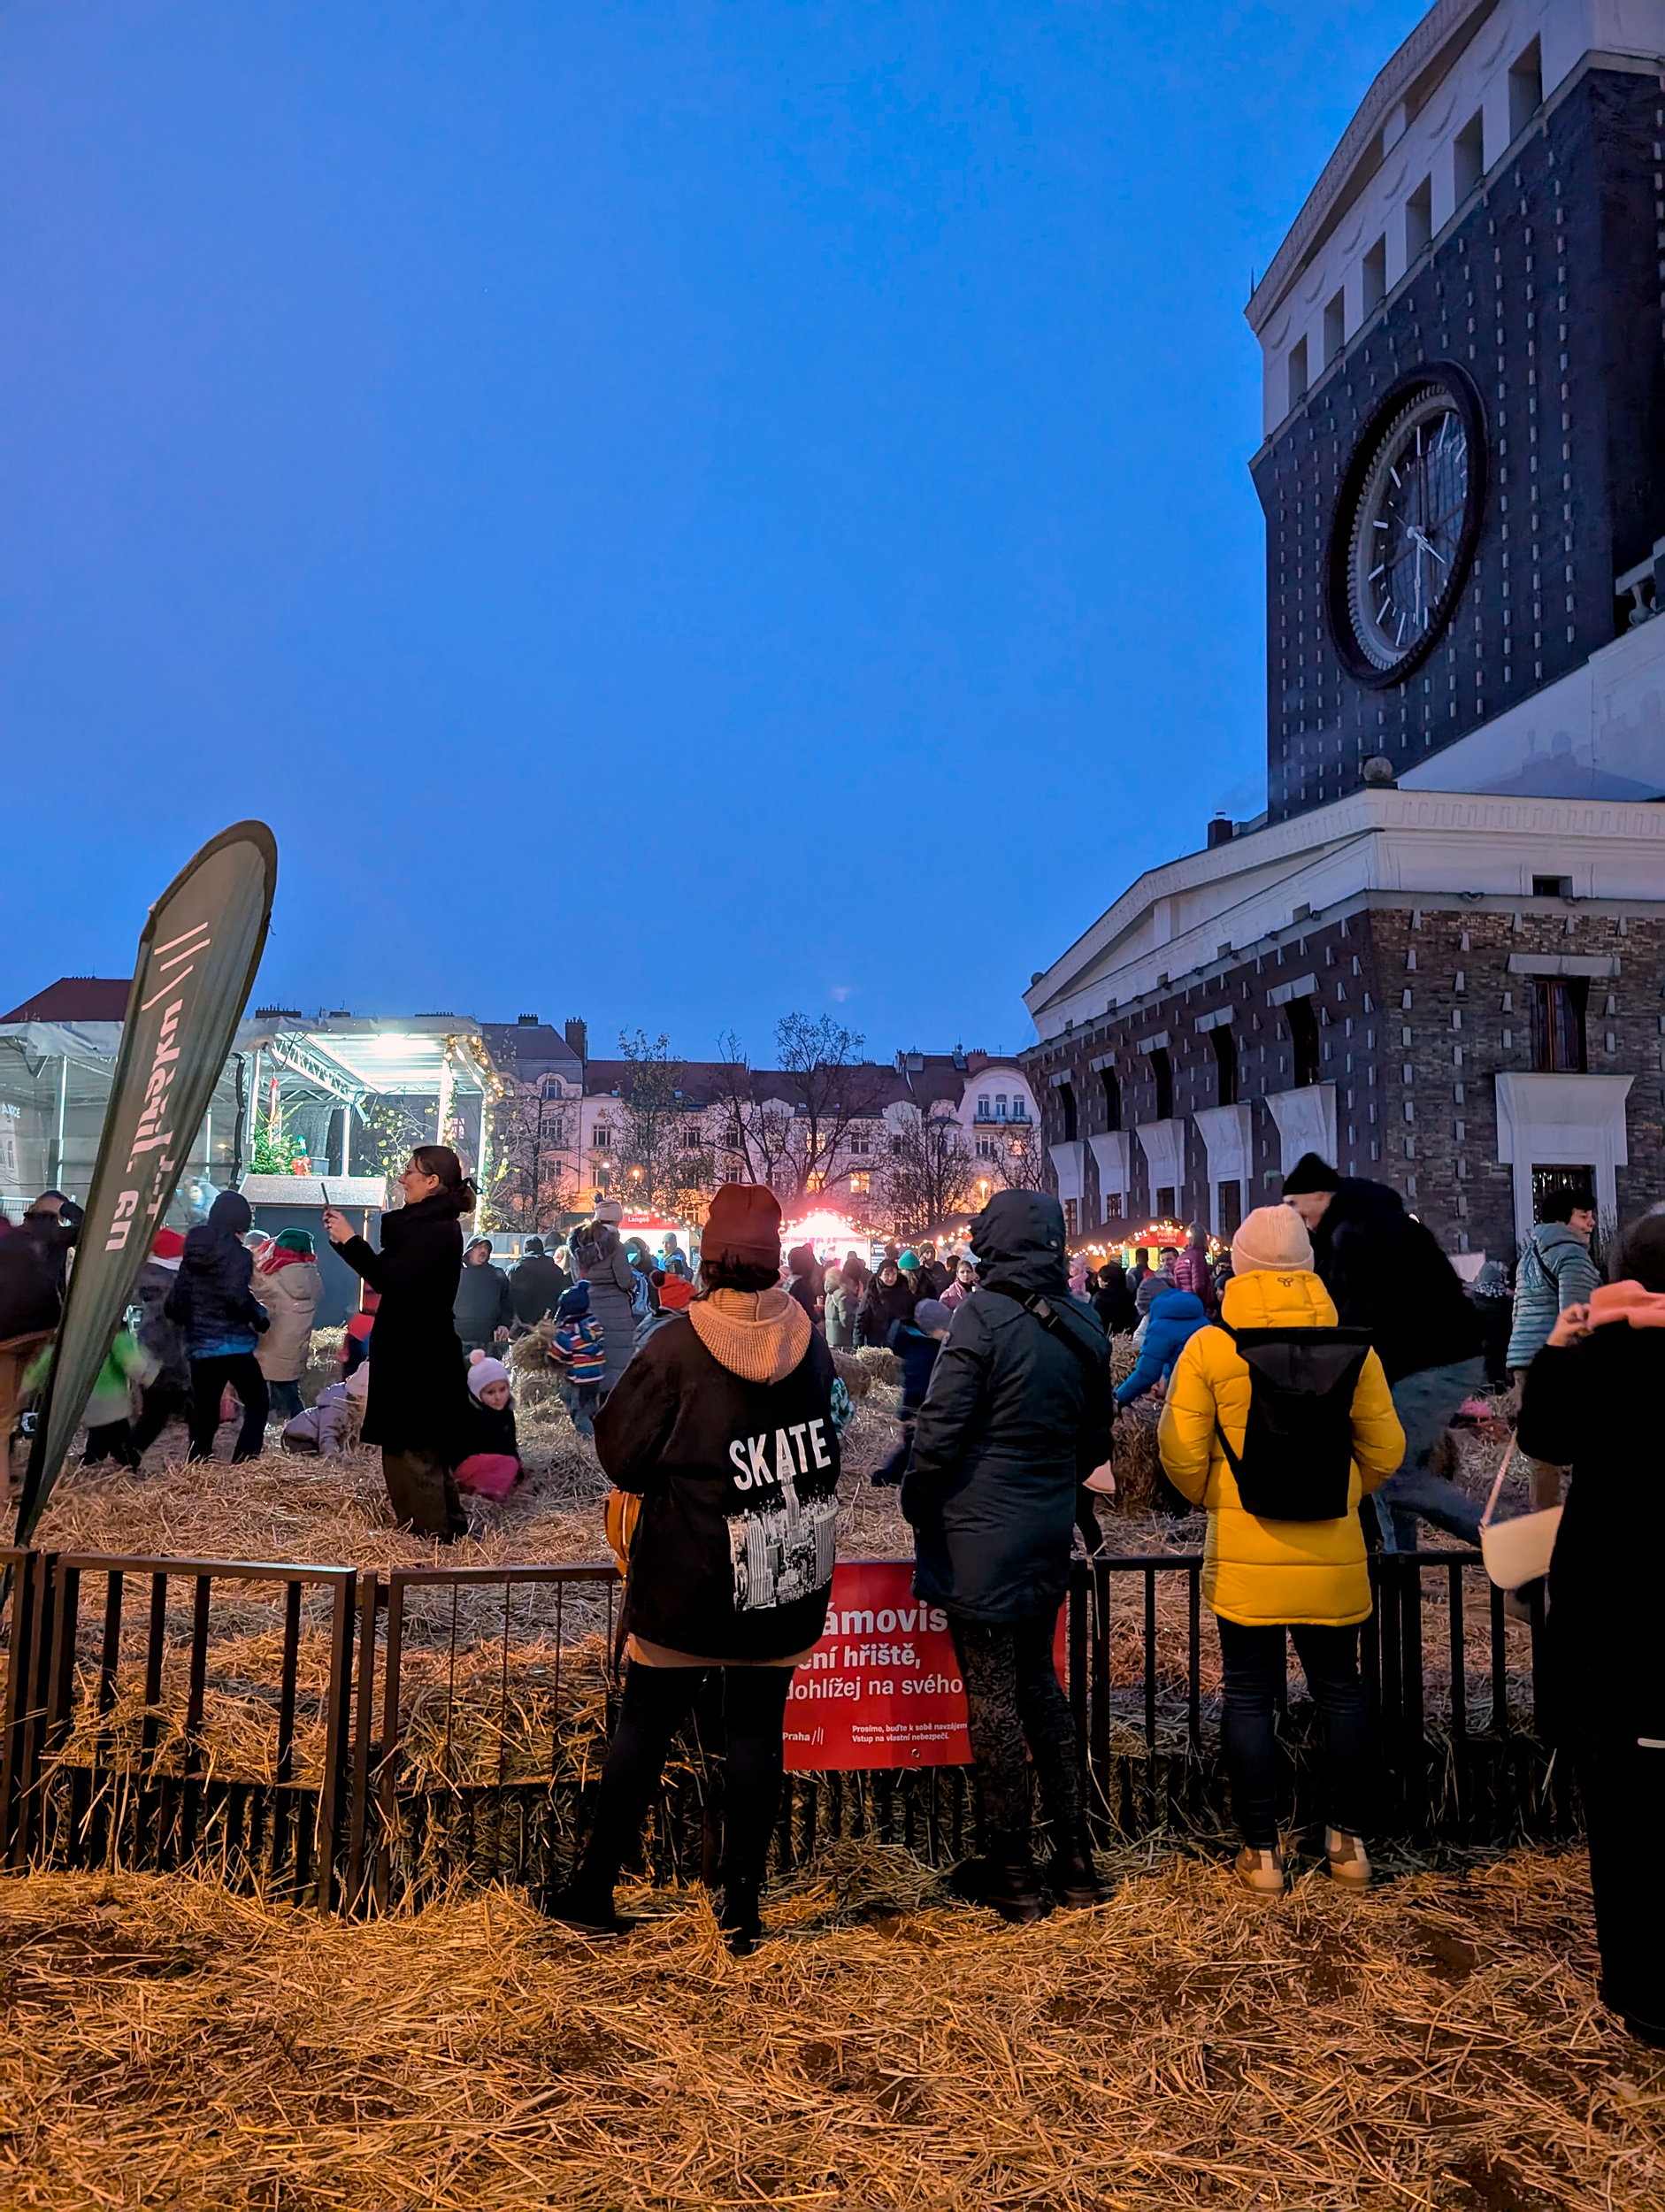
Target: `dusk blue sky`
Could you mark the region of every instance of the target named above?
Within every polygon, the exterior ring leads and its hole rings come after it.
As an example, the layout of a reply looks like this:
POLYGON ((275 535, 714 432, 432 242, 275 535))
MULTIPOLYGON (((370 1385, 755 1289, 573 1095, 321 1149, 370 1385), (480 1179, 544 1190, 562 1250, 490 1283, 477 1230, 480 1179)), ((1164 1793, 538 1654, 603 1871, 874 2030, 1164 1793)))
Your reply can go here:
POLYGON ((258 995, 308 1009, 588 1016, 598 1049, 639 1023, 694 1058, 733 1025, 763 1058, 779 1013, 840 1011, 875 1053, 1029 1041, 1019 992, 1141 868, 1200 845, 1208 813, 1262 804, 1262 527, 1246 467, 1258 440, 1259 358, 1241 307, 1372 76, 1423 11, 1412 0, 1179 8, 1171 0, 692 4, 324 0, 13 0, 0 19, 0 687, 9 862, 0 878, 0 990, 10 1005, 58 972, 126 973, 145 905, 205 835, 250 813, 272 825, 281 853, 278 912, 258 995))

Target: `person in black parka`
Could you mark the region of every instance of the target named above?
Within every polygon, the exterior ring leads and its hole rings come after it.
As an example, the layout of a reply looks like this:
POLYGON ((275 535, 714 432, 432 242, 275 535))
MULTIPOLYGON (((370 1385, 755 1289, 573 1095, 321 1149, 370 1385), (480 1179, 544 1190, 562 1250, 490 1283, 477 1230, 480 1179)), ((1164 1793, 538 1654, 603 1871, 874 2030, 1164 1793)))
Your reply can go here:
POLYGON ((1541 1719, 1551 1740, 1570 1751, 1583 1801, 1601 1970, 1600 1996, 1640 2041, 1665 2047, 1665 1933, 1652 1847, 1665 1824, 1665 1609, 1660 1604, 1659 1563, 1665 1555, 1665 1211, 1655 1210, 1634 1224, 1619 1244, 1613 1283, 1561 1313, 1547 1342, 1526 1371, 1517 1431, 1519 1447, 1536 1461, 1572 1469, 1548 1578, 1548 1609, 1543 1634, 1541 1719))
POLYGON ((463 1258, 459 1216, 473 1211, 479 1197, 454 1151, 444 1146, 418 1147, 399 1179, 407 1203, 383 1217, 380 1253, 353 1232, 349 1218, 334 1208, 325 1212, 324 1227, 343 1260, 380 1296, 369 1349, 371 1377, 362 1440, 381 1447, 384 1481, 396 1519, 421 1534, 449 1541, 467 1530, 452 1470, 466 1453, 469 1414, 464 1364, 452 1314, 463 1258))
POLYGON ((192 1228, 185 1238, 180 1271, 163 1308, 165 1317, 174 1325, 189 1364, 191 1385, 188 1459, 211 1460, 227 1384, 244 1409, 233 1459, 241 1463, 261 1455, 270 1402, 267 1383, 254 1356, 257 1340, 269 1327, 267 1311, 250 1289, 254 1258, 242 1241, 252 1223, 251 1209, 241 1192, 227 1190, 214 1198, 207 1222, 192 1228))
POLYGON ((476 1349, 488 1349, 495 1341, 507 1339, 516 1315, 509 1277, 493 1263, 493 1248, 489 1237, 477 1236, 467 1243, 455 1293, 453 1310, 455 1329, 465 1358, 476 1349))
POLYGON ((546 1317, 553 1315, 562 1294, 571 1286, 571 1278, 547 1252, 541 1238, 529 1237, 524 1248, 524 1257, 508 1276, 516 1323, 523 1329, 531 1329, 546 1317))
POLYGON ((909 1273, 901 1270, 896 1262, 887 1256, 869 1281, 859 1302, 856 1315, 856 1334, 861 1347, 887 1348, 891 1331, 896 1322, 910 1320, 917 1298, 909 1273))
POLYGON ((916 1534, 915 1593, 948 1611, 965 1685, 972 1751, 989 1849, 955 1876, 956 1887, 1016 1920, 1033 1919, 1046 1908, 1031 1853, 1025 1740, 1051 1828, 1051 1891, 1063 1903, 1092 1904, 1102 1900, 1081 1816, 1080 1755, 1070 1709, 1052 1667, 1052 1644, 1058 1609, 1067 1592, 1078 1485, 1109 1458, 1115 1412, 1106 1335, 1090 1307, 1069 1295, 1063 1216, 1058 1200, 1046 1194, 1009 1189, 997 1194, 971 1225, 980 1287, 957 1308, 919 1413, 901 1505, 916 1534))
POLYGON ((718 1923, 736 1953, 748 1952, 762 1934, 758 1897, 782 1785, 784 1713, 794 1671, 824 1632, 835 1562, 840 1452, 832 1415, 832 1356, 801 1304, 780 1286, 779 1203, 764 1186, 725 1185, 715 1194, 703 1233, 699 1292, 687 1312, 667 1319, 648 1336, 595 1419, 596 1452, 613 1484, 641 1501, 629 1546, 623 1615, 630 1651, 620 1718, 606 1758, 594 1831, 572 1879, 546 1904, 550 1915, 592 1932, 617 1932, 613 1886, 636 1846, 671 1741, 707 1683, 720 1684, 726 1770, 718 1923))

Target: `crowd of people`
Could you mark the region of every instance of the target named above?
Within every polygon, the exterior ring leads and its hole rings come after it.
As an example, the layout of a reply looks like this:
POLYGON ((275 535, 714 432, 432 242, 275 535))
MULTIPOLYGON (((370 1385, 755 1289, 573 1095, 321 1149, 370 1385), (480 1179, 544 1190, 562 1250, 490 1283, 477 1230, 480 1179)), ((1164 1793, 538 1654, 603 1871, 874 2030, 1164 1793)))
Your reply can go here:
MULTIPOLYGON (((1241 1841, 1234 1869, 1246 1891, 1273 1897, 1290 1878, 1275 1726, 1291 1640, 1322 1723, 1324 1863, 1339 1887, 1365 1887, 1372 1748, 1358 1640, 1372 1602, 1368 1550, 1414 1551, 1421 1522, 1469 1545, 1481 1538, 1479 1502, 1434 1463, 1449 1425, 1489 1386, 1517 1425, 1535 1509, 1567 1502, 1547 1577, 1544 1722, 1575 1764, 1585 1805, 1606 1998, 1640 2038, 1665 2042, 1665 1962, 1642 1839, 1665 1795, 1665 1655, 1649 1581, 1665 1513, 1658 1457, 1665 1407, 1665 1209, 1630 1225, 1601 1280, 1586 1194, 1551 1194, 1520 1254, 1515 1284, 1492 1261, 1468 1284, 1395 1192, 1307 1155, 1285 1178, 1280 1203, 1255 1210, 1213 1256, 1201 1231, 1128 1267, 1070 1257, 1059 1202, 1038 1192, 999 1192, 974 1221, 965 1251, 896 1246, 825 1265, 809 1245, 781 1252, 779 1204, 760 1186, 726 1185, 713 1200, 697 1261, 671 1237, 654 1253, 605 1202, 551 1250, 533 1237, 510 1271, 461 1226, 478 1197, 455 1151, 428 1145, 413 1152, 376 1249, 332 1208, 323 1229, 364 1288, 335 1384, 300 1402, 321 1279, 307 1232, 257 1237, 241 1194, 223 1192, 196 1227, 157 1233, 88 1416, 88 1457, 134 1463, 170 1418, 186 1419, 191 1456, 209 1455, 228 1404, 238 1420, 234 1458, 260 1451, 271 1415, 293 1449, 338 1450, 360 1415, 399 1523, 445 1541, 464 1531, 464 1493, 502 1499, 520 1474, 507 1346, 533 1332, 621 1504, 608 1524, 625 1569, 625 1688, 590 1838, 549 1910, 587 1932, 617 1931, 613 1898, 677 1732, 698 1704, 720 1727, 729 1772, 719 1916, 736 1950, 759 1940, 763 1863, 779 1804, 789 1685, 823 1633, 835 1562, 841 1432, 849 1414, 838 1358, 882 1346, 901 1382, 895 1448, 871 1479, 895 1485, 914 1540, 914 1592, 947 1617, 964 1689, 984 1847, 954 1876, 957 1892, 1018 1922, 1104 1900, 1082 1811, 1082 1750, 1051 1654, 1076 1539, 1098 1547, 1094 1499, 1113 1492, 1116 1414, 1148 1394, 1160 1402, 1157 1449, 1178 1509, 1207 1515, 1202 1594, 1219 1624, 1224 1751, 1241 1841), (1111 1338, 1135 1339, 1135 1363, 1113 1387, 1111 1338), (1032 1847, 1032 1786, 1047 1824, 1044 1863, 1032 1847)), ((53 1191, 0 1236, 0 1417, 8 1433, 60 1311, 78 1210, 53 1191)))

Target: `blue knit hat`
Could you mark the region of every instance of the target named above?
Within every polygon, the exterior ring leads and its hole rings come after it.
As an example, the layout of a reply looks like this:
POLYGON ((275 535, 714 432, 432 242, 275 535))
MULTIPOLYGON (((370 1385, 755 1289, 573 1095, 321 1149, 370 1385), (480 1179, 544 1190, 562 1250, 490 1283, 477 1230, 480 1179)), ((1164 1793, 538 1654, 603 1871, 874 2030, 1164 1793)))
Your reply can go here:
POLYGON ((581 1318, 588 1315, 591 1302, 590 1286, 587 1281, 580 1280, 562 1294, 557 1304, 556 1319, 562 1321, 581 1318))

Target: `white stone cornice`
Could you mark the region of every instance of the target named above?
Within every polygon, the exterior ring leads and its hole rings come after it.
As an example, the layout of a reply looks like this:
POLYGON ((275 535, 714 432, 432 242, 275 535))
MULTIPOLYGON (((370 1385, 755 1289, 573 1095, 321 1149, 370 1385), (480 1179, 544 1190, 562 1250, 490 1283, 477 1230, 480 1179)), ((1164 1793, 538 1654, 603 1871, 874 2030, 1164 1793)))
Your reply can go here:
POLYGON ((1108 1011, 1178 984, 1221 961, 1223 942, 1241 956, 1281 938, 1297 940, 1309 917, 1315 928, 1327 911, 1370 899, 1529 901, 1535 874, 1570 876, 1575 897, 1653 903, 1665 897, 1665 807, 1643 802, 1368 788, 1303 815, 1147 871, 1024 995, 1041 1041, 1103 1020, 1108 1011))

